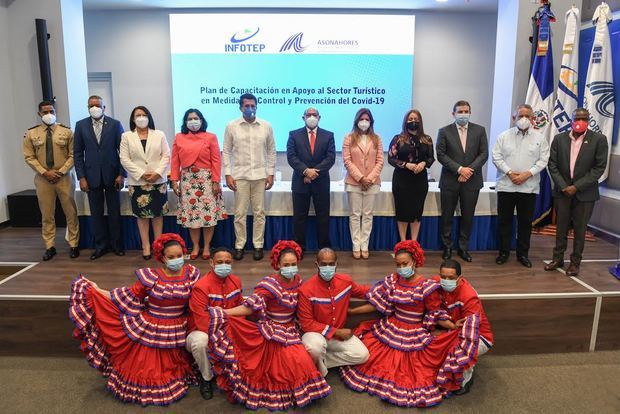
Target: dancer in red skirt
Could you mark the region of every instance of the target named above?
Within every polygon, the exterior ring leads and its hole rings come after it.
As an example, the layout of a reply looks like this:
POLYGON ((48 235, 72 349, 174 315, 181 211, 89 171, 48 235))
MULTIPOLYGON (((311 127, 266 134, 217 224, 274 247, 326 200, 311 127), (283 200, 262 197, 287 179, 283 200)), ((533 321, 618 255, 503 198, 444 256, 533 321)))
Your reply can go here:
POLYGON ((230 401, 236 401, 251 409, 266 408, 271 411, 306 406, 314 400, 328 396, 331 390, 304 347, 295 320, 295 315, 298 299, 298 289, 302 282, 298 272, 297 265, 302 253, 300 246, 292 241, 280 241, 272 248, 271 263, 277 273, 266 277, 259 282, 254 291, 240 306, 225 310, 218 307, 210 308, 211 319, 209 338, 218 387, 226 392, 230 401), (252 322, 240 317, 254 313, 258 318, 258 322, 252 322))
POLYGON ((186 251, 183 239, 175 234, 163 234, 152 244, 155 259, 164 264, 165 268, 146 268, 135 271, 138 281, 132 286, 105 291, 81 275, 72 282, 69 315, 75 325, 74 336, 81 341, 81 348, 91 366, 98 369, 108 378, 107 387, 119 400, 147 405, 167 405, 181 398, 186 394, 189 384, 196 381, 189 354, 185 349, 188 304, 192 288, 201 275, 198 269, 191 265, 184 265, 183 260, 186 251))
POLYGON ((469 367, 476 354, 475 346, 463 333, 471 334, 479 328, 476 321, 466 321, 461 330, 457 330, 446 311, 441 309, 440 285, 437 281, 425 278, 415 272, 415 268, 424 265, 424 252, 416 241, 407 240, 397 244, 394 249, 397 272, 389 275, 375 285, 367 295, 369 304, 351 310, 349 314, 359 314, 377 310, 385 316, 381 320, 362 324, 357 332, 370 353, 368 361, 361 365, 342 367, 340 373, 346 385, 356 391, 367 392, 395 405, 410 407, 428 407, 438 404, 450 390, 459 389, 463 370, 469 367), (436 325, 453 330, 436 338, 431 333, 436 325), (442 385, 438 383, 438 376, 445 380, 442 385))

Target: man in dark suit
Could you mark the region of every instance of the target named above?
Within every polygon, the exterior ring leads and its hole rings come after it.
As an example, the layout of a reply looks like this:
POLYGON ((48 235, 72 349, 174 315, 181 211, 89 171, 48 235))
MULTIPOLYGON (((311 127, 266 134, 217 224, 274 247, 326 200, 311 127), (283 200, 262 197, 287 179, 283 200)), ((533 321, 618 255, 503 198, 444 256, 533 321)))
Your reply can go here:
POLYGON ((335 162, 335 144, 333 132, 318 128, 320 117, 318 110, 314 108, 306 109, 302 118, 305 123, 305 127, 290 132, 287 144, 287 159, 289 164, 293 169, 292 184, 294 232, 295 241, 305 250, 306 244, 306 224, 311 198, 314 205, 317 223, 318 244, 319 248, 330 247, 329 234, 330 194, 330 179, 329 170, 335 162))
POLYGON ((125 173, 121 166, 119 156, 119 149, 123 128, 120 122, 104 115, 105 104, 102 98, 94 95, 88 98, 88 106, 90 117, 78 121, 75 128, 74 141, 74 151, 75 167, 81 190, 88 193, 88 197, 95 241, 95 249, 89 259, 94 260, 102 256, 112 249, 118 257, 124 255, 123 241, 121 236, 120 209, 120 190, 123 186, 125 173), (107 203, 107 227, 104 215, 104 207, 107 203))
POLYGON ((461 217, 458 247, 458 255, 467 262, 471 262, 472 258, 468 251, 469 238, 471 233, 472 223, 480 190, 483 186, 482 167, 486 164, 488 157, 488 142, 485 127, 469 122, 471 107, 467 101, 460 100, 454 105, 452 114, 456 121, 440 129, 438 133, 436 152, 438 161, 443 165, 439 184, 441 203, 442 240, 444 247, 443 256, 444 261, 452 257, 452 222, 457 202, 460 202, 461 217))
POLYGON ((595 202, 600 198, 599 193, 598 181, 606 169, 608 156, 608 142, 606 136, 588 129, 589 111, 583 108, 577 108, 573 114, 572 129, 555 136, 551 145, 548 169, 554 184, 553 193, 555 204, 557 225, 556 232, 556 241, 553 253, 553 260, 545 266, 545 270, 550 271, 564 267, 564 254, 567 247, 567 234, 571 221, 574 231, 573 252, 570 257, 570 264, 566 271, 567 276, 578 276, 584 248, 586 228, 592 213, 595 202))

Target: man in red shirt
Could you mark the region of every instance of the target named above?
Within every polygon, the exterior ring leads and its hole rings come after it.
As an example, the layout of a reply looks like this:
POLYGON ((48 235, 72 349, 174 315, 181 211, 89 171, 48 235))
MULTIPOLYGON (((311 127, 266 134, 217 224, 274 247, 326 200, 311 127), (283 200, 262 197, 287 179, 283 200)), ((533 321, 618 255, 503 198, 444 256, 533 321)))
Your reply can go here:
POLYGON ((239 278, 231 273, 233 258, 232 252, 225 248, 216 248, 210 260, 211 270, 196 283, 192 290, 190 301, 190 314, 188 320, 188 335, 186 339, 186 349, 192 353, 201 373, 200 384, 200 393, 204 399, 212 399, 213 391, 211 381, 213 377, 211 365, 208 359, 208 343, 209 317, 208 308, 217 306, 226 309, 235 307, 241 304, 243 299, 241 282, 239 278))
POLYGON ((368 359, 368 351, 360 339, 354 336, 351 329, 344 328, 349 307, 350 296, 364 300, 370 287, 356 284, 349 275, 336 273, 337 259, 336 253, 331 248, 322 248, 317 255, 316 262, 318 273, 305 282, 299 289, 297 315, 303 332, 302 341, 323 376, 327 375, 329 368, 346 365, 355 365, 363 363, 368 359))
MULTIPOLYGON (((493 345, 493 335, 490 324, 487 318, 477 293, 473 287, 461 274, 461 266, 459 262, 449 259, 443 261, 440 267, 440 277, 435 279, 439 281, 441 285, 442 306, 449 314, 453 321, 459 329, 467 317, 471 315, 477 314, 480 318, 478 345, 478 356, 485 354, 493 345)), ((473 383, 472 377, 473 373, 473 367, 463 373, 463 381, 461 389, 455 392, 456 396, 468 393, 473 383)))

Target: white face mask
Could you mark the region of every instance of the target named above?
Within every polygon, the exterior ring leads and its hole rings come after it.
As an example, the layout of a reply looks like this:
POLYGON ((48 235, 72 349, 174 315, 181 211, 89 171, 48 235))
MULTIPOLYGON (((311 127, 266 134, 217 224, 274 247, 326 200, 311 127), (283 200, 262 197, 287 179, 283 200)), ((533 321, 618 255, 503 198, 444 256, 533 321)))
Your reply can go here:
POLYGON ((525 117, 521 117, 523 118, 519 118, 516 122, 516 126, 521 130, 526 130, 531 126, 531 122, 529 118, 525 117))
POLYGON ((319 122, 317 117, 311 116, 307 118, 306 118, 305 122, 307 127, 310 129, 313 129, 317 127, 318 123, 319 122))
POLYGON ((370 125, 370 121, 364 120, 360 120, 357 125, 360 130, 364 132, 365 132, 369 129, 370 125))
POLYGON ((44 123, 49 126, 50 126, 56 123, 56 118, 55 114, 48 113, 48 114, 43 115, 41 118, 44 123))
POLYGON ((89 108, 89 112, 90 116, 94 119, 100 119, 103 115, 103 109, 99 107, 95 106, 93 106, 89 108))
POLYGON ((190 131, 195 132, 199 130, 201 126, 201 120, 199 119, 191 119, 187 121, 186 124, 187 127, 190 131))
POLYGON ((134 121, 137 127, 141 129, 147 128, 149 121, 148 117, 144 116, 139 116, 135 118, 134 121))

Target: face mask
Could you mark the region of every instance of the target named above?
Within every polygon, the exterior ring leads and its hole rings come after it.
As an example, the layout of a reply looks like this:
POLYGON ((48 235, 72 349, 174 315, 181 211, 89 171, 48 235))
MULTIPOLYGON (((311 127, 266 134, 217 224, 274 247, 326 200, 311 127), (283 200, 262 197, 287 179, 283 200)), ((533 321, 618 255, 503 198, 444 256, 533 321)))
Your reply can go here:
POLYGON ((457 114, 455 115, 456 123, 460 126, 464 126, 468 123, 470 118, 470 114, 457 114))
POLYGON ((408 122, 407 123, 407 129, 411 131, 417 131, 419 127, 419 121, 410 121, 408 122))
POLYGON ((298 267, 296 266, 288 266, 280 269, 280 274, 285 278, 290 280, 291 279, 298 273, 298 267))
POLYGON ((183 256, 175 259, 168 259, 166 263, 166 265, 171 271, 176 272, 182 269, 182 268, 184 264, 184 260, 183 256))
POLYGON ((231 274, 232 269, 232 265, 230 264, 216 264, 213 269, 215 274, 219 277, 224 278, 231 274))
POLYGON ((243 114, 245 118, 251 119, 255 117, 256 115, 256 109, 254 108, 243 108, 243 114))
POLYGON ((53 114, 46 114, 41 117, 42 120, 45 124, 50 126, 56 123, 56 116, 53 114))
POLYGON ((186 125, 189 130, 193 132, 195 132, 199 130, 201 126, 201 120, 199 119, 191 119, 186 122, 186 125))
POLYGON ((579 135, 580 135, 586 131, 588 126, 588 122, 584 120, 575 120, 577 121, 573 121, 572 126, 573 131, 579 135))
POLYGON ((148 117, 144 116, 139 116, 134 119, 134 121, 135 123, 138 128, 143 129, 147 127, 149 122, 148 117))
POLYGON ((524 131, 528 129, 531 125, 531 123, 530 119, 526 117, 521 117, 523 118, 519 118, 516 122, 516 126, 521 130, 524 131))
POLYGON ((99 119, 102 117, 103 113, 103 109, 99 107, 95 106, 93 106, 89 108, 89 112, 90 116, 94 119, 99 119))
POLYGON ((404 266, 406 267, 401 267, 397 269, 397 273, 402 277, 407 278, 407 279, 411 277, 415 274, 415 271, 412 266, 404 266))
POLYGON ((360 120, 357 125, 360 130, 365 132, 366 131, 368 130, 370 126, 370 122, 366 120, 360 120))
POLYGON ((336 266, 320 266, 319 269, 319 274, 322 279, 327 282, 331 281, 333 278, 335 274, 336 266))
POLYGON ((440 278, 440 284, 443 290, 450 292, 454 291, 456 289, 458 280, 457 279, 451 280, 442 278, 441 280, 440 278))
POLYGON ((315 129, 318 124, 318 118, 313 116, 309 116, 311 117, 306 118, 305 122, 306 126, 310 129, 315 129))

